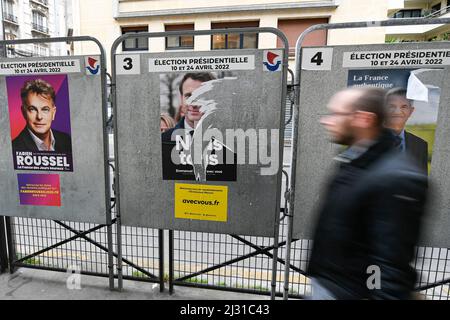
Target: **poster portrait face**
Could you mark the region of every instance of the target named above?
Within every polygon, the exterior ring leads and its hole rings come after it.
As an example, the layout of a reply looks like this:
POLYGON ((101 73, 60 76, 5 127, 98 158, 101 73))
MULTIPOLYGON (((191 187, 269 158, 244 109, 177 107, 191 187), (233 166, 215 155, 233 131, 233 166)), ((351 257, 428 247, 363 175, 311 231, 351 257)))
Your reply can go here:
POLYGON ((202 85, 202 81, 192 79, 190 78, 186 79, 182 85, 181 98, 181 108, 185 110, 185 117, 187 122, 194 128, 195 123, 199 121, 204 114, 200 111, 200 106, 198 105, 188 103, 187 101, 191 96, 193 91, 197 89, 202 85))
POLYGON ((411 116, 414 111, 414 107, 412 106, 412 102, 406 98, 406 90, 404 90, 404 95, 400 90, 387 95, 386 105, 388 116, 386 122, 386 127, 393 129, 398 135, 404 129, 406 124, 408 120, 411 116))
POLYGON ((39 94, 29 91, 27 95, 23 101, 22 108, 22 113, 25 120, 27 128, 29 128, 34 134, 42 139, 44 136, 50 132, 52 122, 54 121, 56 112, 56 107, 53 99, 50 95, 46 94, 39 94))
POLYGON ((68 79, 66 74, 60 75, 43 75, 7 76, 6 79, 11 136, 14 164, 15 170, 40 170, 63 171, 73 171, 72 160, 72 149, 70 117, 68 79))

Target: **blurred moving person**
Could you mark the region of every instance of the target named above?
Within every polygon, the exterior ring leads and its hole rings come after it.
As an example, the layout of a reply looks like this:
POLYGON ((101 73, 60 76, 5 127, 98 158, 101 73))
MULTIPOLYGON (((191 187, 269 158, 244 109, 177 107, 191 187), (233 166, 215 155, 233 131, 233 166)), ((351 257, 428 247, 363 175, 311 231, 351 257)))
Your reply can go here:
POLYGON ((329 114, 321 119, 321 123, 329 133, 333 142, 350 147, 335 158, 340 163, 336 173, 328 184, 317 222, 308 273, 312 281, 313 294, 312 299, 411 299, 417 275, 410 264, 414 256, 414 248, 418 239, 420 226, 425 204, 427 188, 427 178, 417 166, 403 153, 398 150, 395 136, 392 131, 383 127, 386 115, 384 103, 385 91, 377 88, 362 87, 346 89, 335 94, 328 104, 329 114))

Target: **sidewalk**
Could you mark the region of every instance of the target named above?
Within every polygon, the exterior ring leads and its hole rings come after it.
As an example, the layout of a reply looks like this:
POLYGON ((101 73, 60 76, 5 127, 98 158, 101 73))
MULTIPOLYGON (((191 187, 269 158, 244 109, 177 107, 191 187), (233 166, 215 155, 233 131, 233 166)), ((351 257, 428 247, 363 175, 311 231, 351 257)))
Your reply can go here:
POLYGON ((107 278, 81 275, 81 289, 68 289, 66 282, 69 275, 65 273, 47 271, 23 268, 21 268, 13 274, 5 273, 0 275, 0 300, 34 300, 38 299, 47 300, 129 300, 177 300, 181 299, 192 300, 268 300, 268 296, 227 292, 223 291, 175 286, 173 295, 169 295, 167 282, 164 293, 159 291, 159 284, 125 280, 123 282, 123 292, 109 291, 109 279, 107 278))

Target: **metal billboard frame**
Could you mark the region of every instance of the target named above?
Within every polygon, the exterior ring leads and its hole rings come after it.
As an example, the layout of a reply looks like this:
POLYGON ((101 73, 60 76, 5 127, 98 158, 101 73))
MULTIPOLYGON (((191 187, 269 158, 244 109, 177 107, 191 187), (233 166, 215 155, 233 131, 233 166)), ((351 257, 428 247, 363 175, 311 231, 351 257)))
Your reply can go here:
MULTIPOLYGON (((128 34, 123 35, 116 39, 112 45, 111 52, 112 103, 114 116, 114 155, 116 168, 120 168, 120 164, 118 156, 117 116, 116 63, 116 52, 119 45, 128 38, 164 38, 170 36, 190 35, 195 36, 219 34, 240 33, 271 33, 276 35, 282 40, 284 45, 283 52, 282 88, 281 105, 285 104, 287 92, 287 80, 289 52, 288 53, 289 45, 287 37, 279 29, 266 27, 264 28, 238 28, 206 30, 173 31, 163 32, 128 34)), ((274 299, 276 291, 276 271, 279 245, 278 240, 280 220, 279 209, 281 201, 281 195, 277 193, 277 211, 275 215, 273 258, 271 292, 271 298, 274 299)), ((116 217, 117 221, 118 273, 118 286, 120 291, 122 287, 122 274, 121 267, 122 263, 121 242, 121 237, 120 233, 121 227, 120 198, 119 175, 117 170, 115 171, 117 211, 116 217)), ((283 155, 284 139, 285 113, 285 108, 282 108, 280 118, 280 127, 279 148, 279 154, 283 155)), ((173 246, 170 244, 169 273, 169 280, 170 292, 172 292, 174 283, 173 274, 173 264, 171 258, 173 258, 173 246)), ((281 190, 281 185, 283 166, 283 161, 280 161, 277 180, 277 190, 281 190)), ((173 243, 173 230, 170 230, 170 238, 169 243, 173 243)))
MULTIPOLYGON (((300 85, 301 81, 302 55, 302 45, 307 35, 314 31, 321 30, 351 29, 358 28, 384 27, 395 26, 423 25, 438 24, 450 24, 450 18, 418 18, 407 18, 405 19, 395 19, 378 21, 354 22, 327 24, 320 24, 314 25, 306 29, 299 37, 296 42, 295 55, 296 62, 295 73, 295 93, 294 116, 292 154, 291 173, 291 180, 290 189, 288 194, 289 208, 290 215, 288 215, 288 232, 286 256, 283 299, 288 300, 289 284, 289 270, 294 267, 290 265, 290 251, 293 238, 293 221, 295 213, 294 202, 295 204, 295 191, 296 169, 298 149, 297 142, 299 114, 301 90, 300 85)), ((439 285, 450 282, 450 279, 448 279, 432 285, 439 285)), ((428 284, 427 286, 416 288, 417 291, 424 290, 430 287, 428 284)))
MULTIPOLYGON (((107 82, 106 77, 107 73, 106 64, 106 52, 101 44, 96 38, 88 36, 77 36, 75 37, 62 37, 48 38, 28 39, 6 40, 0 41, 0 47, 6 48, 7 45, 21 44, 46 43, 53 43, 64 42, 68 43, 75 42, 94 42, 97 46, 100 52, 100 66, 101 88, 102 113, 103 145, 103 149, 105 184, 105 198, 106 218, 105 225, 100 225, 92 229, 80 232, 72 229, 67 225, 60 221, 54 220, 54 222, 73 232, 75 236, 32 254, 18 260, 15 260, 13 255, 14 251, 11 226, 11 217, 5 217, 7 238, 9 255, 9 264, 10 272, 13 273, 16 266, 29 267, 29 265, 21 263, 27 258, 33 257, 65 243, 78 238, 82 238, 89 241, 103 250, 108 252, 108 268, 109 286, 110 290, 114 290, 114 270, 113 253, 112 230, 112 226, 115 222, 112 218, 112 210, 110 189, 109 168, 109 149, 107 128, 106 124, 107 120, 107 82), (107 235, 108 249, 85 236, 86 235, 104 226, 107 226, 107 235)), ((64 272, 67 270, 61 269, 38 267, 44 269, 64 272)), ((68 56, 60 56, 64 58, 68 56)))

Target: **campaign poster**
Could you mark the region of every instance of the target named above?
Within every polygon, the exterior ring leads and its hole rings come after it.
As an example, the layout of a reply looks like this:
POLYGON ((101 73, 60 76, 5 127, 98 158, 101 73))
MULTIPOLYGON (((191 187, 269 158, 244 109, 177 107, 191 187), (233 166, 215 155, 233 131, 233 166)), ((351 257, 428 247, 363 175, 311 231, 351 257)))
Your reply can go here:
POLYGON ((38 75, 16 76, 6 76, 6 80, 13 158, 15 170, 73 171, 71 129, 69 99, 68 78, 66 74, 59 75, 38 75))
POLYGON ((230 71, 218 73, 214 72, 166 73, 160 74, 160 104, 161 118, 160 124, 162 148, 163 180, 228 181, 237 181, 237 156, 232 146, 226 145, 224 132, 218 132, 220 126, 221 112, 226 112, 231 106, 223 106, 233 93, 226 92, 226 82, 230 81, 235 82, 238 78, 236 74, 230 71))
POLYGON ((18 174, 18 182, 20 205, 47 206, 61 206, 61 202, 60 179, 58 174, 18 174))
POLYGON ((408 153, 418 166, 427 174, 430 172, 438 113, 440 96, 440 88, 426 83, 427 74, 440 71, 436 69, 370 69, 368 70, 349 70, 348 77, 348 86, 372 86, 382 88, 386 90, 386 104, 387 118, 384 125, 400 138, 398 148, 403 152, 408 153))
POLYGON ((175 218, 224 222, 227 222, 228 204, 228 186, 223 186, 175 183, 175 218))

